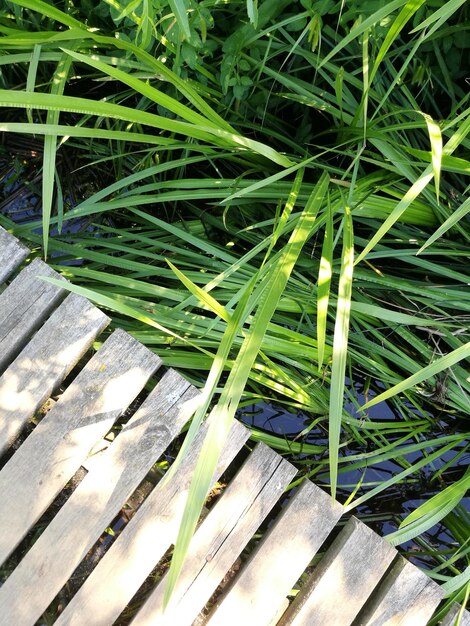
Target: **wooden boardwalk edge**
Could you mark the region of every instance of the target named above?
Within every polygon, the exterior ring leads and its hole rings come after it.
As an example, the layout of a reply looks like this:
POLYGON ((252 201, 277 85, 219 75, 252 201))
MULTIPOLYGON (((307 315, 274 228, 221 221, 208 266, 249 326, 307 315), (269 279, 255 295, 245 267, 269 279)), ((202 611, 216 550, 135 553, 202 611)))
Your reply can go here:
MULTIPOLYGON (((174 370, 162 368, 161 359, 121 329, 115 330, 92 356, 84 355, 109 322, 109 318, 89 301, 39 278, 60 275, 37 258, 15 275, 30 251, 0 226, 0 453, 7 451, 46 400, 62 385, 58 399, 0 469, 0 565, 6 561, 80 467, 87 467, 86 474, 0 587, 0 626, 34 626, 59 595, 121 509, 136 492, 156 462, 180 434, 199 399, 199 392, 174 370), (115 438, 104 446, 104 438, 122 414, 128 415, 115 438), (159 379, 140 398, 138 408, 128 409, 157 371, 159 379)), ((111 626, 149 583, 156 566, 163 570, 136 614, 125 617, 134 626, 240 626, 426 626, 443 597, 442 590, 431 578, 403 558, 390 545, 357 519, 351 517, 333 541, 329 539, 343 514, 343 507, 311 482, 306 480, 282 508, 278 504, 297 471, 293 465, 262 443, 243 453, 243 463, 198 527, 169 608, 163 613, 164 567, 159 564, 175 540, 195 464, 212 416, 208 417, 172 480, 157 482, 58 616, 55 625, 111 626), (274 520, 256 547, 240 558, 267 517, 274 520), (290 604, 287 598, 301 576, 304 584, 290 604), (312 570, 314 556, 319 562, 312 570)), ((241 423, 234 422, 213 478, 213 485, 228 468, 234 466, 251 433, 241 423)), ((452 626, 461 607, 455 604, 441 626, 452 626)), ((461 626, 470 626, 470 612, 463 611, 461 626)))

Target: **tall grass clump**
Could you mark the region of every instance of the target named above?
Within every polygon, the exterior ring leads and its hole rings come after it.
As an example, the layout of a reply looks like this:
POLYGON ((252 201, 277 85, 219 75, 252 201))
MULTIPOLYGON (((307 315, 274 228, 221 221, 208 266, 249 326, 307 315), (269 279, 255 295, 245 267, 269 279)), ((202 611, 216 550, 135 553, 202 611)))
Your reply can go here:
POLYGON ((429 574, 444 585, 450 600, 466 601, 470 588, 469 549, 470 521, 463 499, 469 486, 468 457, 470 322, 468 197, 470 109, 467 71, 469 8, 462 0, 322 1, 225 3, 186 1, 89 3, 84 0, 50 3, 39 0, 6 1, 0 19, 2 130, 9 139, 5 149, 25 133, 39 144, 33 171, 40 171, 41 218, 18 225, 3 216, 0 221, 42 254, 70 280, 70 289, 87 296, 113 313, 113 323, 126 329, 202 388, 202 404, 193 417, 181 455, 210 410, 215 414, 193 481, 173 558, 168 594, 175 582, 200 513, 223 440, 237 411, 251 403, 269 402, 309 417, 295 441, 254 428, 252 435, 291 457, 301 470, 295 484, 309 476, 346 501, 348 509, 373 510, 391 493, 415 489, 415 510, 399 509, 398 524, 386 538, 395 545, 414 543, 428 561, 429 574), (438 523, 451 538, 448 551, 436 550, 427 535, 438 523), (380 473, 384 463, 393 467, 386 479, 380 473))

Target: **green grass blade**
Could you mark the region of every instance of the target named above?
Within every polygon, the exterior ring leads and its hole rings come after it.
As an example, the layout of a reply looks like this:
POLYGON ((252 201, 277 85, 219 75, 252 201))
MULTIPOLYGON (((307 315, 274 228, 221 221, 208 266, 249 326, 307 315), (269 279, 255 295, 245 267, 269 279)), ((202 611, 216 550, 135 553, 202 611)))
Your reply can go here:
POLYGON ((458 209, 453 212, 449 217, 433 234, 418 251, 417 254, 421 254, 425 249, 431 245, 451 228, 459 221, 464 217, 470 212, 470 198, 467 198, 458 209))
POLYGON ((27 8, 40 13, 45 16, 49 17, 53 20, 62 23, 71 28, 76 28, 86 30, 87 27, 79 21, 42 0, 11 0, 11 3, 18 5, 24 8, 27 8))
MULTIPOLYGON (((470 565, 468 565, 464 571, 460 575, 456 576, 447 582, 441 585, 441 587, 444 591, 447 598, 449 596, 459 589, 470 582, 470 565)), ((462 611, 464 610, 464 606, 462 606, 462 611)))
POLYGON ((373 498, 378 494, 384 491, 395 484, 399 483, 410 475, 442 456, 447 452, 453 449, 458 443, 454 440, 435 451, 428 454, 413 465, 411 465, 401 472, 393 476, 368 492, 351 503, 347 508, 345 512, 357 507, 361 505, 365 502, 373 498))
POLYGON ((253 319, 225 385, 218 403, 214 410, 214 414, 200 454, 190 488, 183 518, 179 531, 165 591, 165 605, 169 602, 173 590, 176 584, 207 494, 216 465, 251 370, 272 317, 302 248, 310 236, 316 217, 328 188, 329 178, 324 174, 312 194, 289 240, 261 289, 262 296, 253 319))
POLYGON ((75 97, 41 93, 36 92, 32 94, 19 91, 11 92, 7 90, 0 90, 0 106, 30 107, 54 111, 60 111, 113 118, 150 126, 158 129, 178 133, 224 147, 230 147, 245 151, 254 152, 284 167, 288 167, 292 165, 291 161, 286 157, 272 148, 260 142, 226 131, 210 127, 205 127, 162 117, 154 114, 107 102, 90 100, 75 97))
POLYGON ((218 129, 219 126, 202 115, 194 111, 174 98, 153 87, 146 82, 94 57, 78 53, 71 50, 63 49, 64 53, 68 54, 73 58, 98 70, 114 78, 127 85, 137 92, 148 98, 152 101, 164 107, 176 115, 193 124, 208 125, 218 129))
MULTIPOLYGON (((48 239, 53 198, 55 177, 56 173, 55 169, 57 145, 57 136, 47 134, 44 138, 43 169, 42 176, 42 209, 43 237, 44 257, 47 258, 48 244, 48 239)), ((52 80, 51 91, 51 96, 62 96, 70 69, 71 65, 71 59, 64 54, 58 64, 52 80)), ((58 123, 60 112, 59 110, 48 110, 46 124, 53 125, 58 123)), ((59 225, 62 221, 63 215, 59 213, 59 225)), ((58 208, 64 208, 62 203, 58 208)))
POLYGON ((446 505, 447 501, 456 498, 462 498, 470 487, 470 469, 467 469, 466 473, 463 477, 447 487, 443 491, 439 492, 407 516, 400 525, 400 528, 405 527, 425 515, 441 507, 446 505))
POLYGON ((247 0, 247 12, 250 22, 253 26, 256 30, 258 26, 258 1, 256 0, 247 0))
POLYGON ((346 36, 342 38, 340 43, 323 59, 319 66, 321 68, 327 63, 341 50, 348 45, 355 39, 361 36, 365 31, 374 26, 397 9, 406 4, 407 0, 395 0, 390 2, 363 21, 353 28, 351 30, 346 36))
POLYGON ((442 160, 442 154, 443 146, 441 130, 438 124, 428 115, 424 114, 429 134, 431 145, 431 156, 435 185, 437 202, 439 203, 439 195, 440 179, 442 160))
POLYGON ((184 36, 188 41, 191 39, 191 35, 188 17, 187 13, 189 8, 188 3, 184 0, 168 0, 168 3, 182 32, 184 36))
POLYGON ((317 333, 318 355, 318 371, 320 371, 323 364, 325 351, 326 329, 328 308, 333 264, 333 212, 330 204, 328 201, 327 220, 325 228, 320 265, 319 269, 317 293, 317 333))
POLYGON ((303 168, 317 157, 312 157, 308 159, 292 166, 285 170, 276 173, 252 184, 226 197, 220 204, 222 205, 229 204, 232 200, 244 197, 255 191, 268 187, 277 181, 289 176, 291 173, 296 172, 303 168))
POLYGON ((358 256, 355 262, 356 264, 360 263, 375 246, 396 222, 410 205, 414 201, 433 178, 433 169, 430 165, 419 177, 399 202, 388 217, 372 237, 363 250, 358 256))
POLYGON ((361 410, 367 409, 377 404, 403 392, 412 387, 422 382, 451 367, 460 361, 470 356, 470 342, 466 343, 448 354, 438 359, 433 363, 423 368, 416 373, 384 392, 380 394, 362 406, 361 410))
MULTIPOLYGON (((41 52, 41 45, 35 45, 32 52, 28 68, 28 72, 26 82, 26 91, 31 92, 35 91, 36 80, 38 65, 41 52)), ((27 107, 26 112, 29 124, 33 124, 32 109, 27 107)))
POLYGON ((175 274, 192 294, 197 298, 197 300, 208 306, 215 314, 228 323, 231 321, 231 317, 226 308, 208 293, 199 287, 192 281, 185 276, 182 272, 167 259, 168 264, 175 274))
POLYGON ((377 319, 391 322, 394 324, 402 324, 414 326, 413 325, 438 327, 447 325, 447 323, 435 321, 433 318, 424 318, 406 314, 367 303, 353 301, 351 304, 351 311, 361 313, 377 319))
MULTIPOLYGON (((440 507, 421 515, 420 518, 410 523, 405 528, 401 528, 397 531, 386 536, 385 538, 393 547, 409 541, 414 538, 430 529, 452 511, 456 507, 463 496, 445 500, 440 507)), ((431 499, 426 504, 433 500, 431 499)))
POLYGON ((332 369, 331 374, 329 411, 329 455, 330 477, 332 497, 336 497, 340 435, 342 419, 348 339, 354 262, 354 242, 352 216, 349 208, 346 204, 343 222, 343 238, 342 261, 339 282, 333 345, 332 369))
POLYGON ((409 33, 411 34, 422 30, 433 24, 438 27, 450 18, 454 12, 458 10, 467 0, 449 0, 445 5, 441 6, 438 10, 434 12, 426 19, 419 23, 420 24, 409 33))
POLYGON ((391 26, 387 31, 387 33, 377 54, 370 76, 369 85, 371 85, 374 78, 381 63, 392 45, 397 39, 399 35, 407 23, 426 0, 409 0, 405 6, 402 9, 391 26))
POLYGON ((211 357, 214 355, 208 351, 204 350, 181 335, 175 333, 170 329, 163 326, 141 311, 137 309, 124 304, 117 299, 87 288, 71 284, 55 278, 41 277, 41 279, 80 295, 101 306, 108 308, 159 330, 206 354, 211 357))

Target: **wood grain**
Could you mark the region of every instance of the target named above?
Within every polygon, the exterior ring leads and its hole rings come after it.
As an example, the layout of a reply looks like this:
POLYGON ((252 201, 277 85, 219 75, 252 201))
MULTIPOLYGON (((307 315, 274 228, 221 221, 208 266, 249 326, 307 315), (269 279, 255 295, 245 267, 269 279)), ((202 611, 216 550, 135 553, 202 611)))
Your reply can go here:
POLYGON ((226 626, 235 613, 244 626, 251 624, 261 626, 273 623, 286 600, 287 595, 310 562, 342 514, 344 508, 332 500, 330 496, 308 481, 304 482, 235 581, 233 585, 206 622, 212 626, 226 626))
POLYGON ((193 622, 250 539, 282 494, 285 488, 296 474, 297 469, 264 444, 258 444, 218 502, 196 532, 175 589, 169 606, 163 611, 163 600, 166 578, 159 584, 132 622, 132 626, 166 625, 190 626, 193 622))
POLYGON ((391 569, 379 586, 364 609, 358 616, 358 622, 363 626, 426 626, 443 596, 443 592, 435 582, 416 567, 401 557, 397 558, 391 569))
POLYGON ((10 234, 0 226, 0 284, 7 280, 14 271, 30 253, 29 249, 18 241, 15 237, 10 234))
MULTIPOLYGON (((457 618, 461 609, 461 605, 454 602, 448 613, 440 623, 440 626, 455 626, 457 618)), ((470 611, 464 610, 460 619, 459 626, 470 626, 470 611)))
POLYGON ((97 336, 109 323, 109 318, 87 300, 71 293, 33 337, 0 379, 0 455, 12 444, 26 423, 50 396, 79 360, 97 336))
MULTIPOLYGON (((207 421, 199 432, 182 463, 170 480, 159 483, 144 502, 91 574, 56 622, 56 626, 92 624, 96 626, 108 626, 116 620, 171 544, 175 541, 191 478, 208 426, 207 421)), ((238 422, 234 422, 223 450, 214 478, 214 482, 232 461, 249 436, 249 431, 238 422)))
POLYGON ((30 265, 23 269, 20 273, 0 295, 0 374, 18 354, 31 336, 37 329, 49 316, 52 311, 67 294, 63 289, 37 278, 39 276, 46 276, 60 278, 60 276, 39 259, 35 259, 30 265))
POLYGON ((154 390, 118 436, 100 458, 16 569, 0 589, 0 624, 22 626, 35 623, 66 582, 82 559, 143 479, 149 470, 185 424, 199 392, 173 370, 169 370, 154 390))
POLYGON ((94 444, 106 434, 115 421, 143 387, 161 362, 155 355, 124 332, 117 329, 68 388, 53 407, 0 472, 0 563, 5 560, 75 472, 94 444))
POLYGON ((396 555, 396 550, 356 518, 351 518, 326 553, 307 582, 299 593, 281 621, 282 626, 322 626, 326 623, 330 626, 349 626, 353 621, 375 588, 396 555))

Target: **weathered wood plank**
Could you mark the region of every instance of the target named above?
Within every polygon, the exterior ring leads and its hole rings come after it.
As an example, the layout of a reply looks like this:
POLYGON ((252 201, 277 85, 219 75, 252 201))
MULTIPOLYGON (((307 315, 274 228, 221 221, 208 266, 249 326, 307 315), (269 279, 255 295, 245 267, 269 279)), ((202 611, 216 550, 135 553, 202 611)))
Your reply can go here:
POLYGON ((39 276, 46 276, 60 278, 60 276, 39 259, 35 259, 29 266, 24 269, 0 295, 0 374, 9 363, 16 357, 32 334, 48 317, 51 312, 67 294, 63 289, 37 278, 39 276))
POLYGON ((237 578, 233 585, 206 622, 212 626, 224 626, 230 622, 231 616, 236 615, 241 624, 269 625, 274 622, 281 609, 288 593, 310 562, 342 514, 344 508, 333 501, 331 497, 310 482, 305 481, 237 578))
POLYGON ((263 444, 258 444, 218 502, 196 532, 187 558, 174 591, 170 605, 163 612, 163 601, 166 577, 155 589, 132 622, 132 626, 166 625, 190 626, 193 622, 250 539, 282 494, 285 488, 296 473, 296 468, 263 444))
MULTIPOLYGON (((207 429, 207 422, 201 429, 180 466, 171 479, 158 484, 143 503, 112 546, 104 556, 56 622, 56 626, 92 624, 96 626, 108 626, 114 622, 133 597, 152 570, 176 538, 180 517, 182 513, 192 475, 207 429)), ((228 466, 249 437, 249 431, 238 422, 234 422, 223 451, 214 478, 214 482, 228 466)))
POLYGON ((9 278, 9 277, 28 255, 30 251, 27 247, 20 243, 15 237, 10 234, 0 226, 0 284, 9 278))
POLYGON ((26 423, 50 396, 53 391, 64 379, 92 343, 95 338, 109 323, 109 318, 87 300, 71 293, 39 330, 6 371, 0 379, 0 455, 12 444, 26 423))
POLYGON ((287 611, 280 623, 284 626, 290 625, 295 626, 347 626, 351 624, 375 588, 396 555, 396 550, 365 525, 352 517, 328 550, 310 578, 287 611))
POLYGON ((358 622, 363 626, 391 626, 396 624, 400 626, 425 626, 431 617, 435 609, 443 597, 443 592, 435 582, 419 569, 399 556, 391 569, 374 593, 364 609, 358 616, 358 622))
MULTIPOLYGON (((440 626, 455 626, 457 618, 461 609, 461 605, 454 603, 444 619, 440 622, 440 626)), ((461 617, 459 626, 470 626, 470 611, 464 610, 461 617)))
POLYGON ((20 626, 33 625, 61 589, 85 555, 141 482, 152 466, 183 427, 194 407, 199 392, 173 370, 169 370, 120 434, 99 459, 13 573, 0 589, 0 624, 20 626))
POLYGON ((8 462, 0 473, 0 563, 5 560, 75 472, 94 444, 105 435, 122 412, 136 396, 161 362, 155 355, 124 332, 117 329, 94 356, 15 454, 8 462))

